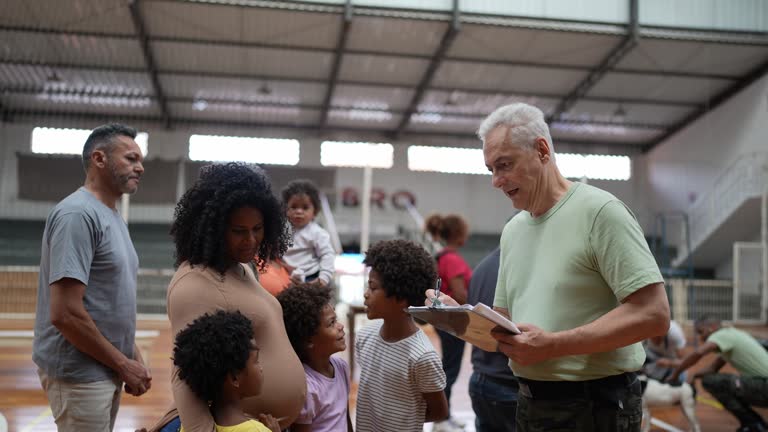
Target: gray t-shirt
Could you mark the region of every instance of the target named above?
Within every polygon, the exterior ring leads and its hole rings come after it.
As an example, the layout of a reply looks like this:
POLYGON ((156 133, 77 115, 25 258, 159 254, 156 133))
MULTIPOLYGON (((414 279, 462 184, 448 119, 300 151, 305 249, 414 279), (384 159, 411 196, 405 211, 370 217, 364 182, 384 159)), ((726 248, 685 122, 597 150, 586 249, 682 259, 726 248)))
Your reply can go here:
MULTIPOLYGON (((481 303, 489 306, 493 304, 495 290, 497 282, 500 254, 500 249, 496 248, 493 252, 484 258, 474 269, 468 291, 467 303, 473 305, 481 303)), ((506 355, 496 352, 487 352, 474 346, 472 350, 471 359, 475 372, 482 373, 498 380, 508 381, 511 389, 517 390, 517 380, 509 366, 509 359, 506 355)))
POLYGON ((118 212, 106 206, 82 186, 55 206, 47 219, 42 244, 33 353, 33 360, 49 376, 73 382, 91 382, 111 379, 115 377, 114 371, 77 349, 51 324, 50 309, 50 284, 65 278, 76 279, 86 285, 83 301, 86 310, 104 337, 129 358, 133 358, 136 318, 136 297, 138 258, 125 223, 118 212))

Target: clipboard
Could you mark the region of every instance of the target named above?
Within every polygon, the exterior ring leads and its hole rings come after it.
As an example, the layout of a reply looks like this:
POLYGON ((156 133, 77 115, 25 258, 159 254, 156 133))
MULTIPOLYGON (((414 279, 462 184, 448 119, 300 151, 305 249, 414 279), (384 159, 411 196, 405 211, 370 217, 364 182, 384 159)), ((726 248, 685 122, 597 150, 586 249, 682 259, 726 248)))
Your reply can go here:
POLYGON ((513 322, 484 304, 478 303, 477 305, 408 307, 406 311, 415 318, 428 322, 437 328, 453 335, 485 351, 496 352, 497 342, 491 335, 491 330, 499 326, 514 334, 522 333, 513 322))

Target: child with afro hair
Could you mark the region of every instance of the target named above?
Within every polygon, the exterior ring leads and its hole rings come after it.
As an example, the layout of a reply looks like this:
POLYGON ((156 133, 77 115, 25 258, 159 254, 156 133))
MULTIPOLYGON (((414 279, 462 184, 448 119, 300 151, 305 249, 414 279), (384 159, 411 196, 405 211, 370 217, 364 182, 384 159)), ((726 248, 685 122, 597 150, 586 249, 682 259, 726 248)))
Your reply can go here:
POLYGON ((278 294, 277 298, 283 309, 284 322, 289 339, 304 367, 307 383, 307 395, 305 403, 297 419, 291 427, 291 432, 335 432, 352 431, 348 407, 350 380, 348 364, 342 359, 331 355, 346 350, 344 326, 338 321, 334 308, 331 304, 332 295, 329 287, 309 283, 293 284, 278 294))
POLYGON ((355 347, 361 370, 358 392, 356 423, 356 432, 382 431, 394 431, 417 432, 423 430, 423 423, 442 420, 448 418, 448 406, 444 391, 446 379, 439 357, 429 339, 405 310, 409 306, 420 306, 424 304, 426 290, 434 287, 437 277, 434 260, 424 248, 414 242, 403 240, 390 240, 376 243, 367 251, 364 262, 370 269, 367 288, 364 295, 367 317, 375 321, 361 330, 355 342, 355 347))
POLYGON ((210 404, 210 409, 215 421, 217 432, 280 432, 278 421, 268 414, 259 414, 259 421, 250 418, 245 415, 240 403, 243 398, 260 394, 263 372, 258 360, 259 348, 255 345, 252 321, 238 311, 230 312, 221 310, 213 314, 206 314, 196 319, 176 336, 173 354, 173 364, 178 367, 179 378, 185 381, 196 395, 210 404))

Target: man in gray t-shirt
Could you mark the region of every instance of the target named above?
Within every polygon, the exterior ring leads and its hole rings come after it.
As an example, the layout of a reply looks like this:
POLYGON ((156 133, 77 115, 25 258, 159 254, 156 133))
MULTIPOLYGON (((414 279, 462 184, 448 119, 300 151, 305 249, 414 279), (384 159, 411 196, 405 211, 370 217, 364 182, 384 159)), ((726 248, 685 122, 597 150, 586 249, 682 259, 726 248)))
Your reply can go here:
POLYGON ((43 387, 46 392, 59 431, 112 431, 124 382, 126 391, 136 397, 144 393, 151 387, 151 375, 134 343, 136 320, 136 285, 138 259, 125 223, 116 209, 116 203, 123 193, 134 193, 144 170, 142 153, 135 141, 136 130, 122 125, 110 124, 95 129, 86 141, 83 151, 83 162, 86 173, 85 184, 55 206, 47 219, 42 243, 33 353, 43 387))

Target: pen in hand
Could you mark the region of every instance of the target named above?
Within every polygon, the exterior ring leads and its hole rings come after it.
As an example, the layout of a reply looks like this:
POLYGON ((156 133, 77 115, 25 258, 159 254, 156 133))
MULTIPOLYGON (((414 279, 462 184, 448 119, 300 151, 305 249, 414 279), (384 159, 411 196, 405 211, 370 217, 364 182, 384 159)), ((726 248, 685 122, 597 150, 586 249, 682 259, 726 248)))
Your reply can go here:
POLYGON ((441 302, 438 298, 440 294, 441 284, 442 286, 442 281, 440 277, 438 277, 436 281, 435 292, 435 296, 431 299, 432 303, 432 307, 435 307, 442 306, 441 302))

